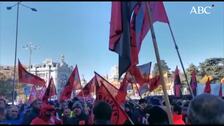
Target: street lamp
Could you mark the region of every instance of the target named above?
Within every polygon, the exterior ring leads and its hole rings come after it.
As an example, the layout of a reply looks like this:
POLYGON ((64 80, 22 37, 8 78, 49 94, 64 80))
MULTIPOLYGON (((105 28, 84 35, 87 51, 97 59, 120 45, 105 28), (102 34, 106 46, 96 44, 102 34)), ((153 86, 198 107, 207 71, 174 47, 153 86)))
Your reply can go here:
POLYGON ((17 10, 16 25, 16 33, 15 46, 15 50, 14 65, 14 74, 13 78, 14 76, 13 82, 13 86, 12 101, 13 106, 14 104, 14 98, 15 92, 14 94, 15 86, 15 80, 16 70, 16 66, 17 52, 17 47, 18 33, 18 28, 19 14, 19 5, 22 5, 24 7, 31 9, 31 10, 36 12, 37 10, 34 8, 32 8, 21 3, 22 2, 17 2, 17 3, 11 6, 5 8, 8 10, 10 10, 14 7, 17 6, 17 10))
POLYGON ((22 47, 25 48, 23 49, 29 50, 29 71, 30 73, 31 65, 31 61, 32 51, 40 48, 38 47, 40 46, 35 45, 30 42, 31 43, 29 43, 22 47))

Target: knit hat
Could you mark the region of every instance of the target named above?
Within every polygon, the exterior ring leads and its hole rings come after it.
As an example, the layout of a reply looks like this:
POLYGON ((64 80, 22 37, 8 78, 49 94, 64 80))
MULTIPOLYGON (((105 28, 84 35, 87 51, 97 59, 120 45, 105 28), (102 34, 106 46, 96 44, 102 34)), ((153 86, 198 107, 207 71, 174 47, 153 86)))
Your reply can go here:
POLYGON ((83 110, 83 108, 82 104, 78 101, 77 101, 73 104, 72 108, 74 109, 75 108, 81 108, 79 109, 83 110))

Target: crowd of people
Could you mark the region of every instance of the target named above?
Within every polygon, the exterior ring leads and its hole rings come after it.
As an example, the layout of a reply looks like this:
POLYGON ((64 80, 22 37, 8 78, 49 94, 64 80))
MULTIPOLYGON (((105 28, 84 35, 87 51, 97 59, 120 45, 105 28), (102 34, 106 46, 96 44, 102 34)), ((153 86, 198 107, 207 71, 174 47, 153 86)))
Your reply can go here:
MULTIPOLYGON (((48 103, 44 103, 39 99, 34 100, 31 105, 27 103, 16 105, 8 105, 6 100, 2 96, 0 99, 0 124, 17 125, 25 124, 30 125, 44 124, 49 125, 62 125, 66 124, 73 125, 81 125, 104 124, 112 124, 111 119, 112 114, 113 110, 111 106, 107 103, 103 101, 93 102, 84 101, 76 97, 70 100, 61 103, 57 101, 49 101, 48 103)), ((193 99, 170 99, 170 101, 172 112, 173 124, 178 124, 182 125, 189 124, 224 124, 224 102, 222 98, 209 94, 202 94, 197 96, 193 99)), ((152 97, 147 99, 148 98, 137 100, 129 100, 122 106, 124 110, 130 118, 123 124, 143 124, 147 125, 154 124, 170 124, 169 121, 164 100, 161 98, 152 97)))

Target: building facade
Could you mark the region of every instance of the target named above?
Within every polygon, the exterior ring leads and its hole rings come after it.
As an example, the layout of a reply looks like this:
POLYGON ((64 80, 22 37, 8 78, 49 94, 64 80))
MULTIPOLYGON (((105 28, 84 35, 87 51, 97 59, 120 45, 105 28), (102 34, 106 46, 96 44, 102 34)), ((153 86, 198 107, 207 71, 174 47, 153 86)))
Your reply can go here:
POLYGON ((69 66, 64 60, 64 56, 62 54, 60 61, 61 62, 55 62, 51 59, 45 59, 42 63, 42 64, 35 65, 31 65, 31 69, 30 70, 31 73, 40 77, 46 81, 46 86, 48 86, 48 83, 50 79, 50 77, 52 77, 56 88, 57 95, 59 96, 66 83, 67 82, 69 77, 73 70, 73 66, 69 66))

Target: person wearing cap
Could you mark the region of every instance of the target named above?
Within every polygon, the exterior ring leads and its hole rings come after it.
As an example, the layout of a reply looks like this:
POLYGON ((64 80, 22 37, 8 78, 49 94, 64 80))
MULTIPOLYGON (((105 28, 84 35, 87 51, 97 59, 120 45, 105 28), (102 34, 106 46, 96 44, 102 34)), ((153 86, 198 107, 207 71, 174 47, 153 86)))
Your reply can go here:
POLYGON ((68 124, 81 125, 86 125, 88 122, 88 117, 85 113, 82 105, 80 102, 81 101, 77 101, 73 104, 72 109, 74 113, 74 115, 71 119, 70 118, 68 122, 70 123, 68 124))
POLYGON ((47 125, 51 124, 55 124, 55 122, 52 122, 51 119, 54 111, 54 107, 48 104, 44 104, 46 103, 42 104, 39 115, 31 121, 31 125, 42 125, 46 124, 47 125))

